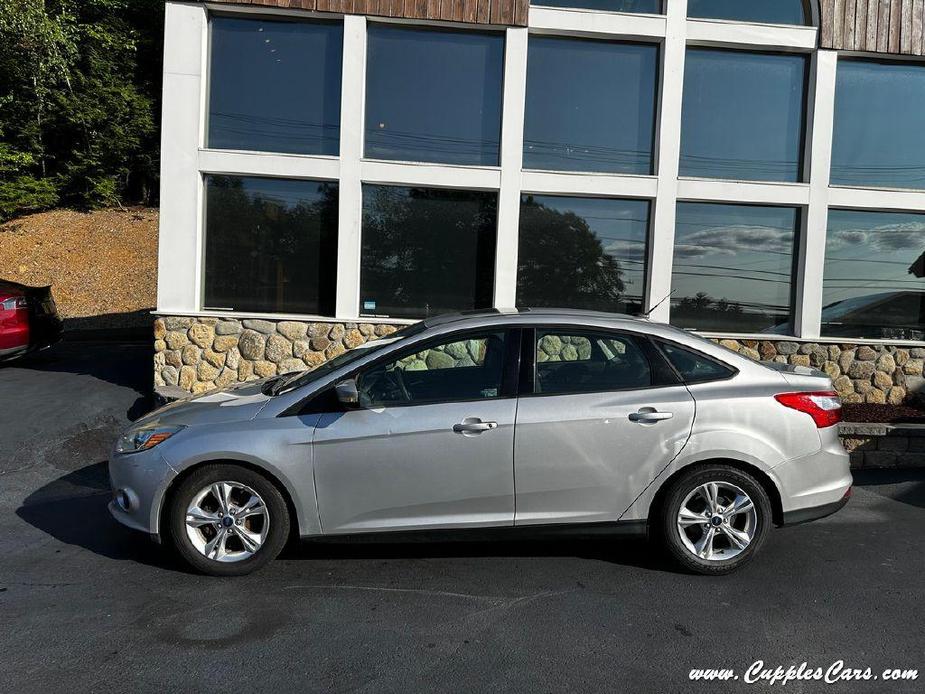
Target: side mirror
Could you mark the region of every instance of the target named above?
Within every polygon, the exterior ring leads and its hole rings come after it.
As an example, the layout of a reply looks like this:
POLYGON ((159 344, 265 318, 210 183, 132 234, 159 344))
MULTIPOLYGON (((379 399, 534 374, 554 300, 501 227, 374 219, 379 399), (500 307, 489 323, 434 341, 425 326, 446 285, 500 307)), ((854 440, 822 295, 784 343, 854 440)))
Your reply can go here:
POLYGON ((359 403, 359 395, 355 379, 348 379, 335 384, 335 392, 340 403, 347 406, 357 406, 359 403))

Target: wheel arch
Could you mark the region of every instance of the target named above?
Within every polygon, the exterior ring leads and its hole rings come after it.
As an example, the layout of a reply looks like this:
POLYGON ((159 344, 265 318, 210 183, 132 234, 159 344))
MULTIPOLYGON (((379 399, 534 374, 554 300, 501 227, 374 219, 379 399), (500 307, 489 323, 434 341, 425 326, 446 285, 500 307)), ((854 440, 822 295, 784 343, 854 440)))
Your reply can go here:
POLYGON ((277 488, 283 498, 292 522, 290 522, 290 540, 299 537, 301 518, 291 492, 287 485, 276 475, 266 468, 249 461, 230 458, 217 458, 199 461, 186 467, 171 479, 169 484, 164 492, 157 516, 158 522, 158 534, 163 540, 165 523, 164 517, 180 484, 195 472, 208 465, 231 465, 244 468, 262 476, 277 488))
POLYGON ((783 511, 781 494, 777 486, 767 472, 756 466, 740 460, 729 458, 714 458, 695 462, 681 467, 674 471, 665 479, 661 482, 650 503, 647 516, 649 526, 659 518, 659 512, 669 491, 678 478, 694 470, 715 465, 724 465, 734 468, 751 476, 761 485, 771 502, 773 523, 779 526, 783 524, 783 511))

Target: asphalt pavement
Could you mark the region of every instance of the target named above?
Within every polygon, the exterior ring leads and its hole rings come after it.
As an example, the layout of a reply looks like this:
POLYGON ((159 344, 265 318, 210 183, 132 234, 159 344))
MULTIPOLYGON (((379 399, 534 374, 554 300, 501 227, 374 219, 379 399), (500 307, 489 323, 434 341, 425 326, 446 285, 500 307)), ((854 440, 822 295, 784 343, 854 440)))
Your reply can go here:
POLYGON ((925 472, 868 472, 857 475, 854 500, 840 514, 815 523, 773 531, 759 558, 744 570, 720 579, 677 573, 639 540, 527 542, 439 542, 404 544, 302 543, 256 576, 222 580, 190 574, 162 548, 114 523, 108 515, 107 451, 120 430, 149 407, 150 359, 149 344, 67 343, 25 361, 0 366, 0 691, 327 692, 522 692, 922 691, 925 686, 925 472), (824 669, 841 660, 850 668, 869 668, 877 680, 845 682, 792 681, 785 686, 746 682, 748 668, 759 659, 769 668, 807 665, 824 669), (729 667, 728 681, 690 681, 691 670, 729 667), (920 670, 917 681, 883 682, 886 668, 920 670))

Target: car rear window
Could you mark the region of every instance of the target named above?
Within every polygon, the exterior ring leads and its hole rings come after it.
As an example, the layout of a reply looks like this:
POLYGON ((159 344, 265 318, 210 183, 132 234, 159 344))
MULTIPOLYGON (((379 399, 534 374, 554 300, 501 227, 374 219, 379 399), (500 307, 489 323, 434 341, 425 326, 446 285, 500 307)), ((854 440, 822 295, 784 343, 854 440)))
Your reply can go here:
POLYGON ((735 374, 734 369, 716 360, 694 351, 672 343, 657 341, 660 347, 667 358, 680 375, 686 384, 699 383, 729 378, 735 374))

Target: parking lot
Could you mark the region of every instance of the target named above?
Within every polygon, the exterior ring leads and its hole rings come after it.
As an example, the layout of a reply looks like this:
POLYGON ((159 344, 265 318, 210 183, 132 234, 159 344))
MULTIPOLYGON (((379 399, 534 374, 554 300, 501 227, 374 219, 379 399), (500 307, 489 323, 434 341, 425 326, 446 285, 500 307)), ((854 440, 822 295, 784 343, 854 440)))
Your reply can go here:
POLYGON ((462 542, 398 544, 304 543, 255 576, 222 580, 190 575, 148 539, 117 526, 108 516, 107 450, 122 427, 148 408, 150 346, 102 343, 68 343, 23 362, 0 367, 0 690, 14 692, 48 690, 85 691, 159 689, 166 691, 605 691, 698 692, 768 690, 767 683, 745 684, 745 670, 759 659, 768 667, 807 664, 824 668, 837 661, 878 674, 887 668, 919 669, 918 681, 841 683, 790 682, 787 691, 921 691, 925 666, 925 473, 869 471, 858 475, 854 498, 845 510, 827 520, 772 532, 761 557, 738 574, 720 579, 677 574, 640 541, 462 542), (740 679, 722 683, 689 681, 691 669, 732 668, 740 679))

